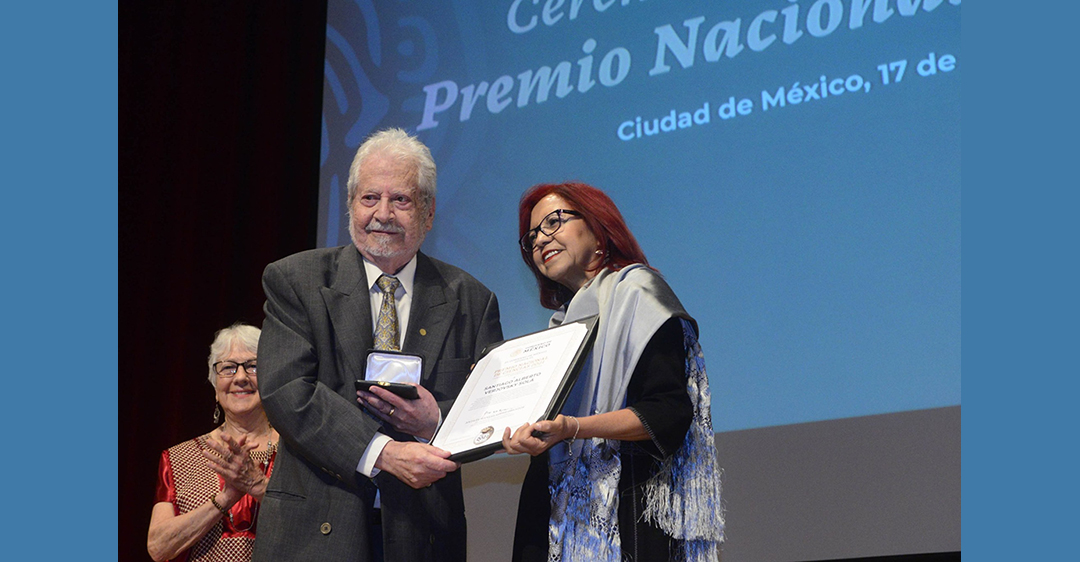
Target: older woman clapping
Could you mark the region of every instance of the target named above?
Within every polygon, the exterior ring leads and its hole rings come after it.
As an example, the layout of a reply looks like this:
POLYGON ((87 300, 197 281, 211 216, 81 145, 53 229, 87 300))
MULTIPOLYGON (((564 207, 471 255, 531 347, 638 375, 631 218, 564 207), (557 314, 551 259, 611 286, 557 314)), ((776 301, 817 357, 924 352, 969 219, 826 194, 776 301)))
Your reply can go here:
POLYGON ((270 425, 264 412, 257 387, 257 351, 260 329, 239 323, 219 331, 212 344, 209 359, 209 380, 216 390, 215 423, 220 423, 223 411, 224 422, 211 432, 162 451, 158 474, 158 485, 148 535, 148 550, 154 561, 173 560, 239 561, 251 559, 259 503, 265 491, 278 443, 278 435, 270 425))

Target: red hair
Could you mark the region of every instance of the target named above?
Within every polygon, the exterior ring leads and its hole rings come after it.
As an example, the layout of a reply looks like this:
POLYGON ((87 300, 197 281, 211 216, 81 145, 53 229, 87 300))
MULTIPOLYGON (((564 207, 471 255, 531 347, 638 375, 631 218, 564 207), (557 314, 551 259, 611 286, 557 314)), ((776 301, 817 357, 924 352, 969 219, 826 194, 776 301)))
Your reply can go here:
MULTIPOLYGON (((635 263, 648 264, 646 257, 615 204, 604 192, 588 184, 577 182, 568 182, 557 184, 538 184, 525 191, 519 203, 519 237, 524 235, 530 228, 532 210, 540 200, 549 195, 557 195, 568 203, 572 210, 579 211, 588 228, 598 240, 604 259, 598 267, 614 271, 635 263)), ((573 294, 570 290, 540 273, 532 258, 532 254, 519 247, 523 259, 538 281, 541 306, 550 309, 557 309, 572 298, 573 294)))

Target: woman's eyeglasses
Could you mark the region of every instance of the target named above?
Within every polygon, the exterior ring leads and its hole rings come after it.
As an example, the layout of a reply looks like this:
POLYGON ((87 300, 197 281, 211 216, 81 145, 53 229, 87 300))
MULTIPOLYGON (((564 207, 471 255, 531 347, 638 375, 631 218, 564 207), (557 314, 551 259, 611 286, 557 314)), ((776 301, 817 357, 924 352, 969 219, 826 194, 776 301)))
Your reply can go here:
POLYGON ((250 360, 239 364, 231 361, 220 361, 213 364, 213 368, 218 376, 229 377, 234 376, 241 367, 250 376, 257 376, 257 360, 250 360))
POLYGON ((535 242, 540 232, 550 237, 554 235, 563 225, 573 217, 580 217, 581 213, 572 210, 562 209, 558 209, 545 216, 535 228, 529 230, 520 238, 519 243, 522 249, 526 252, 531 253, 534 247, 535 242))

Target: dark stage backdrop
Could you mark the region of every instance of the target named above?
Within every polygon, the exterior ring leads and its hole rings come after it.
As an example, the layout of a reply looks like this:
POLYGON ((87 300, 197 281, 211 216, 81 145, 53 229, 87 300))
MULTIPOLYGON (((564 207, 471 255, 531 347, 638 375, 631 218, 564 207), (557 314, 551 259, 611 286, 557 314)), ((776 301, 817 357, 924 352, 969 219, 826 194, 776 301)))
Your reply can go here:
POLYGON ((261 326, 263 295, 259 279, 266 264, 285 255, 315 246, 320 113, 326 7, 324 2, 122 2, 120 6, 120 234, 119 473, 118 543, 120 560, 149 560, 145 545, 160 450, 212 429, 213 392, 206 380, 206 359, 213 332, 239 319, 261 326))

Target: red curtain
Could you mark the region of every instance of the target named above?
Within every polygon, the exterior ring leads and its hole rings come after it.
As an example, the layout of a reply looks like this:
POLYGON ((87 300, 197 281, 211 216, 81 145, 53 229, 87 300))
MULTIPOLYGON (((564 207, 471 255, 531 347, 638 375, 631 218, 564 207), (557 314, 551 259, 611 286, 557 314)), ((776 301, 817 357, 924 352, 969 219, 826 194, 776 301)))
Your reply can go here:
POLYGON ((119 328, 118 539, 120 560, 149 560, 145 545, 160 450, 212 429, 213 390, 207 380, 207 355, 214 331, 239 320, 261 326, 263 295, 259 278, 266 263, 315 246, 326 9, 325 2, 239 2, 121 2, 118 63, 120 68, 119 328))

